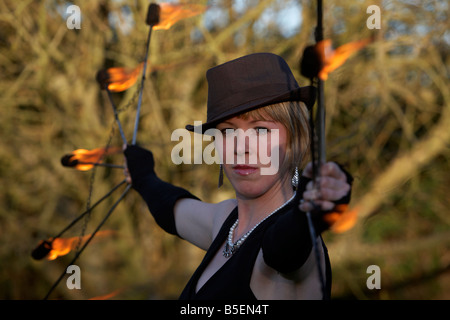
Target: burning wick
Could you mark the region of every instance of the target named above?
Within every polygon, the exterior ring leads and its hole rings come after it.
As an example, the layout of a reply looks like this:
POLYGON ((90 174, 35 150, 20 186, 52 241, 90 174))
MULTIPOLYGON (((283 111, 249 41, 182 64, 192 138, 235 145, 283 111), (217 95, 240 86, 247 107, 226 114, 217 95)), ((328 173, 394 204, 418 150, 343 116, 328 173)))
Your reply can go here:
POLYGON ((152 2, 149 6, 147 14, 146 21, 147 25, 154 27, 156 25, 160 22, 160 20, 161 6, 157 4, 153 3, 152 2))
MULTIPOLYGON (((46 240, 42 240, 36 248, 32 252, 32 257, 36 260, 41 260, 45 258, 48 260, 54 260, 60 256, 66 255, 72 251, 77 247, 79 242, 84 242, 91 238, 91 235, 87 235, 82 237, 60 238, 59 237, 51 238, 46 240)), ((116 232, 109 230, 104 231, 98 231, 96 240, 97 239, 112 235, 116 232)))
POLYGON ((89 209, 85 211, 76 218, 57 235, 49 240, 42 240, 36 248, 32 252, 32 257, 37 260, 41 260, 49 254, 52 249, 52 244, 54 239, 60 238, 63 234, 79 221, 87 214, 91 211, 104 200, 108 198, 113 192, 126 182, 125 178, 123 181, 118 184, 114 187, 107 193, 90 207, 89 209))
POLYGON ((86 171, 91 169, 95 166, 101 166, 115 168, 125 168, 122 166, 110 164, 103 164, 102 159, 105 155, 109 155, 114 154, 121 152, 121 149, 116 147, 111 147, 109 148, 99 148, 91 150, 81 149, 74 150, 72 153, 65 155, 61 158, 61 164, 66 167, 72 167, 78 170, 82 171, 86 171))
POLYGON ((142 96, 147 66, 152 30, 165 30, 169 29, 177 22, 182 19, 189 18, 204 12, 207 7, 202 5, 190 4, 183 4, 163 3, 159 4, 151 3, 148 8, 146 19, 146 23, 150 26, 147 39, 145 58, 143 64, 143 68, 141 85, 137 107, 135 122, 132 140, 132 145, 136 144, 137 134, 139 122, 142 100, 142 96))
POLYGON ((53 239, 51 240, 41 240, 41 241, 37 247, 33 250, 31 254, 34 260, 40 260, 44 258, 49 254, 52 249, 52 243, 53 239))
POLYGON ((352 55, 363 48, 369 43, 373 42, 373 38, 370 38, 348 43, 339 47, 334 50, 332 47, 331 40, 327 39, 321 41, 314 45, 305 48, 302 59, 300 63, 301 74, 310 79, 316 77, 324 81, 328 79, 328 74, 332 72, 345 63, 346 60, 352 55))
POLYGON ((119 165, 103 163, 83 162, 76 159, 70 159, 74 156, 71 154, 67 155, 65 155, 61 158, 61 162, 63 166, 68 167, 76 167, 81 165, 84 166, 99 166, 111 168, 117 168, 124 169, 125 167, 121 165, 119 165))
MULTIPOLYGON (((70 265, 74 264, 75 262, 90 242, 99 231, 99 230, 102 226, 107 220, 110 216, 119 203, 120 203, 129 191, 131 189, 131 185, 128 185, 117 201, 114 203, 107 213, 104 218, 96 228, 90 236, 88 236, 83 245, 76 253, 74 258, 73 258, 69 264, 70 265)), ((60 282, 67 272, 64 269, 64 271, 50 289, 46 296, 45 295, 44 300, 46 300, 60 282)), ((126 180, 124 180, 121 184, 125 181, 126 180)))

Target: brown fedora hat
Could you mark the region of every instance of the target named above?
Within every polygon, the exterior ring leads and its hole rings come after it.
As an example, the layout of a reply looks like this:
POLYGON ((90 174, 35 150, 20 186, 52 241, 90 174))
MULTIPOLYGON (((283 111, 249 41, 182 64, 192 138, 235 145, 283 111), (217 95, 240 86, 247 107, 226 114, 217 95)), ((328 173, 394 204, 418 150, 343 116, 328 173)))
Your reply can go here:
POLYGON ((315 88, 311 86, 299 87, 287 63, 280 56, 270 53, 255 53, 228 62, 210 69, 206 73, 208 84, 207 121, 200 126, 187 125, 186 130, 204 133, 207 129, 215 127, 219 123, 227 119, 254 109, 285 101, 303 101, 310 109, 315 102, 315 88))

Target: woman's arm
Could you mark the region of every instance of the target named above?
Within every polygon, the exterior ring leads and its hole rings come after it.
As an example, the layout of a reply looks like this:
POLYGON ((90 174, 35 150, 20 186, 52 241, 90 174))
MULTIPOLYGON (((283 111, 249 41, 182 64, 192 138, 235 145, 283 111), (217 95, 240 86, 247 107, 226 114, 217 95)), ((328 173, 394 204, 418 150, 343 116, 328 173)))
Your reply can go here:
POLYGON ((176 225, 180 237, 190 242, 200 248, 206 250, 208 249, 223 223, 229 214, 236 206, 235 200, 226 200, 216 204, 202 202, 197 200, 189 199, 181 199, 176 203, 174 213, 176 225))
POLYGON ((127 180, 141 196, 146 203, 151 213, 160 227, 167 232, 178 236, 203 249, 207 249, 212 241, 214 230, 214 224, 222 212, 230 207, 231 203, 227 201, 217 204, 211 204, 202 202, 188 191, 180 187, 175 186, 158 178, 154 170, 154 160, 151 152, 137 146, 127 146, 124 152, 126 158, 127 172, 131 178, 127 180))
POLYGON ((295 206, 290 210, 278 218, 276 222, 267 229, 262 245, 264 260, 266 264, 281 273, 291 273, 299 269, 305 262, 311 253, 312 245, 307 219, 304 210, 313 210, 312 201, 321 208, 321 212, 313 212, 312 218, 317 236, 329 227, 322 218, 329 210, 333 209, 335 203, 348 203, 350 200, 351 186, 352 180, 351 176, 335 163, 328 163, 323 166, 321 180, 321 191, 319 195, 313 188, 308 169, 305 175, 301 177, 295 201, 302 199, 306 200, 299 206, 295 206))

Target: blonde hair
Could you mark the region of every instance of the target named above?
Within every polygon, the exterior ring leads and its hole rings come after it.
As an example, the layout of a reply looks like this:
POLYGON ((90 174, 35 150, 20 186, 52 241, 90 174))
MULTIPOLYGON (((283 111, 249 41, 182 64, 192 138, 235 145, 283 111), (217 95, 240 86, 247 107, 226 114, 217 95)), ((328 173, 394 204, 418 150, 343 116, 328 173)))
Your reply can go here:
POLYGON ((310 133, 308 121, 309 115, 306 105, 302 102, 296 101, 287 101, 252 110, 239 116, 244 119, 249 117, 260 120, 270 120, 278 122, 284 126, 287 131, 287 146, 284 160, 280 167, 280 177, 283 178, 292 177, 296 167, 300 169, 306 164, 310 143, 310 133))

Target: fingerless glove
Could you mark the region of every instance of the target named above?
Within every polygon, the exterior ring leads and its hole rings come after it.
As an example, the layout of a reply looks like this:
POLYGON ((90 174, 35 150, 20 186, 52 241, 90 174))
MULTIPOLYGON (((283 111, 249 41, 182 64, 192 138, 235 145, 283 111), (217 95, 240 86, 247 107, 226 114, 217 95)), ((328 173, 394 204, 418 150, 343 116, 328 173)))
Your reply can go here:
MULTIPOLYGON (((312 248, 312 244, 306 213, 300 210, 298 207, 299 200, 303 197, 307 184, 312 180, 304 176, 300 176, 296 197, 293 201, 293 205, 291 209, 280 217, 276 222, 268 228, 262 243, 262 247, 264 259, 267 265, 282 273, 289 273, 295 271, 303 265, 309 256, 312 248)), ((322 218, 331 211, 327 211, 317 210, 316 212, 312 212, 311 217, 317 237, 330 227, 322 218)), ((333 202, 336 204, 345 204, 349 203, 351 195, 351 188, 348 193, 342 198, 333 202)), ((351 185, 353 181, 353 177, 340 165, 338 164, 340 168, 345 174, 347 178, 347 182, 351 185)))
POLYGON ((186 198, 199 199, 188 191, 180 187, 175 186, 158 178, 154 170, 154 160, 152 152, 135 145, 129 145, 124 152, 127 162, 128 169, 132 180, 132 186, 141 196, 146 203, 157 224, 164 230, 169 233, 180 237, 176 229, 174 214, 174 208, 175 204, 179 199, 186 198))

